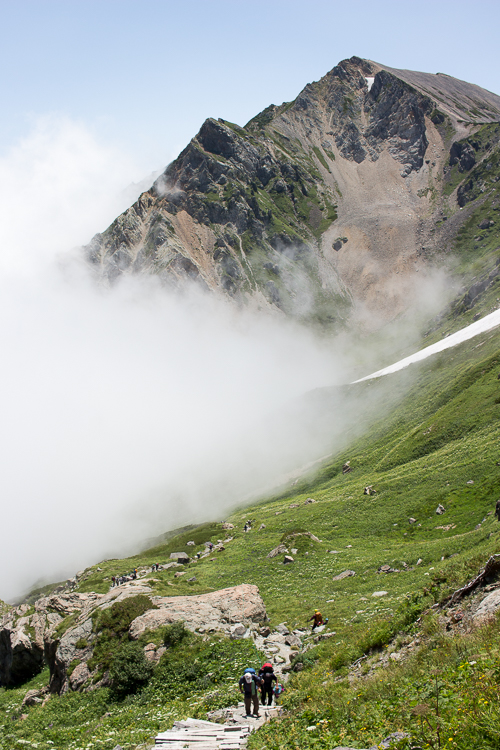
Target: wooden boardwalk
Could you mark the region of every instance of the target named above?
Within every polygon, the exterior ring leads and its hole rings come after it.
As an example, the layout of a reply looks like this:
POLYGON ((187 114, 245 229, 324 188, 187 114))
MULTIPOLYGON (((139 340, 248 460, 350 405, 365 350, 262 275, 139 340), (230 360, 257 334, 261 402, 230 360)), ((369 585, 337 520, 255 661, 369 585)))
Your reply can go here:
POLYGON ((155 747, 162 747, 168 750, 238 750, 245 747, 247 740, 252 728, 249 724, 225 725, 201 720, 187 719, 183 721, 176 721, 172 729, 158 734, 155 740, 155 747))

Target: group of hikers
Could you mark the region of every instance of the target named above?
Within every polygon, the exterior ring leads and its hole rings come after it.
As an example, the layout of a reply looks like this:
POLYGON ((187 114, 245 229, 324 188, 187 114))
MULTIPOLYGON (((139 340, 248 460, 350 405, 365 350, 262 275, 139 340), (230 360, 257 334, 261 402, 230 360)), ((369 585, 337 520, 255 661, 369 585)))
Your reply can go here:
MULTIPOLYGON (((130 573, 117 576, 112 576, 112 587, 117 586, 132 580, 136 580, 138 576, 138 569, 134 568, 130 573)), ((151 567, 152 572, 159 570, 159 563, 154 563, 151 567)))
MULTIPOLYGON (((247 717, 252 716, 255 718, 260 718, 259 709, 259 690, 260 692, 260 704, 265 706, 267 701, 268 706, 272 705, 273 696, 277 697, 283 692, 284 688, 278 681, 271 663, 268 662, 263 664, 258 673, 252 668, 246 668, 243 674, 239 681, 239 688, 244 698, 245 709, 247 717)), ((314 613, 308 622, 313 622, 312 629, 312 633, 317 628, 328 623, 328 618, 324 619, 320 611, 316 609, 314 613)))
POLYGON ((118 576, 112 576, 111 581, 112 579, 112 587, 120 585, 131 580, 137 580, 138 570, 134 568, 131 573, 118 576))
POLYGON ((283 686, 278 682, 271 663, 267 662, 260 669, 258 673, 252 668, 247 668, 239 681, 239 687, 240 691, 243 695, 246 714, 247 717, 252 716, 255 718, 260 718, 259 709, 259 690, 260 692, 260 703, 265 706, 267 701, 268 706, 272 705, 273 696, 279 696, 283 690, 283 686), (273 682, 277 684, 274 687, 273 682))

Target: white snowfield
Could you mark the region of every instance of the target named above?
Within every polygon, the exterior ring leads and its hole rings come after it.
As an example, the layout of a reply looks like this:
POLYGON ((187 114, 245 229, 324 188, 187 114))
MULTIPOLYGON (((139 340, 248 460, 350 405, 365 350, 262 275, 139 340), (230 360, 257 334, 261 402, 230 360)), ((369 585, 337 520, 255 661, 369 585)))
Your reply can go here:
POLYGON ((356 383, 390 374, 405 368, 411 364, 418 362, 434 354, 457 345, 497 326, 500 325, 500 308, 492 313, 440 341, 425 348, 399 361, 399 362, 352 382, 356 383))

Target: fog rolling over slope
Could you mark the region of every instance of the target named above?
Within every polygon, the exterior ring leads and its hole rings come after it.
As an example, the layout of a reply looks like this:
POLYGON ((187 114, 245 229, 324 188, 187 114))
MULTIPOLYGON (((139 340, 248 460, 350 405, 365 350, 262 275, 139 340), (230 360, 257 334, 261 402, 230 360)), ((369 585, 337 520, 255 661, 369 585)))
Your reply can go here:
MULTIPOLYGON (((2 225, 10 240, 0 284, 0 345, 3 359, 0 375, 2 478, 2 521, 5 533, 0 555, 1 568, 10 572, 0 580, 0 598, 17 597, 36 581, 59 580, 98 559, 125 553, 146 538, 186 522, 221 516, 237 502, 330 451, 345 430, 364 421, 346 412, 334 391, 317 392, 301 401, 302 394, 348 380, 349 340, 319 337, 283 316, 249 307, 236 308, 231 302, 189 286, 182 291, 166 290, 155 277, 128 277, 109 290, 96 284, 77 253, 60 255, 60 247, 71 235, 74 209, 68 201, 68 214, 60 209, 57 189, 43 193, 38 215, 39 247, 34 234, 16 231, 18 217, 5 198, 2 225), (52 224, 53 213, 59 211, 59 223, 52 224)), ((91 221, 93 201, 82 201, 78 185, 74 185, 80 208, 91 221)), ((36 200, 37 191, 30 181, 29 163, 25 171, 26 188, 36 200)), ((52 146, 35 158, 52 160, 52 146)), ((93 176, 102 182, 108 167, 93 176)), ((110 187, 111 209, 115 197, 110 187)))
POLYGON ((0 400, 4 539, 0 554, 2 598, 15 598, 36 581, 61 580, 101 558, 124 555, 144 540, 182 524, 221 517, 236 504, 287 479, 361 432, 375 415, 402 396, 415 367, 397 377, 354 386, 342 386, 417 348, 423 323, 440 312, 453 294, 452 322, 491 290, 499 273, 494 248, 499 141, 500 97, 454 79, 386 68, 376 63, 352 57, 303 90, 294 102, 267 109, 244 127, 210 119, 152 188, 112 222, 121 206, 114 198, 137 177, 119 154, 97 143, 80 127, 66 121, 34 134, 0 162, 0 269, 0 400), (479 256, 466 256, 451 282, 449 270, 463 230, 475 232, 482 221, 479 256), (111 220, 111 225, 82 250, 69 251, 111 220), (26 221, 27 200, 32 221, 26 221))
MULTIPOLYGON (((1 597, 11 597, 39 577, 63 577, 97 558, 122 552, 145 536, 199 517, 215 517, 239 497, 265 483, 279 468, 280 453, 288 470, 287 450, 300 454, 300 434, 275 451, 269 443, 258 461, 253 461, 251 475, 237 450, 243 434, 277 406, 311 388, 333 382, 340 374, 335 353, 321 348, 307 334, 280 322, 245 314, 235 316, 226 305, 195 293, 184 297, 168 296, 153 282, 133 281, 111 292, 95 289, 84 279, 65 281, 52 268, 39 278, 2 282, 0 337, 3 361, 0 377, 3 514, 4 527, 11 529, 2 546, 2 566, 11 573, 1 584, 1 597), (230 492, 214 478, 226 479, 230 492)), ((267 444, 256 428, 251 433, 258 447, 267 444)))

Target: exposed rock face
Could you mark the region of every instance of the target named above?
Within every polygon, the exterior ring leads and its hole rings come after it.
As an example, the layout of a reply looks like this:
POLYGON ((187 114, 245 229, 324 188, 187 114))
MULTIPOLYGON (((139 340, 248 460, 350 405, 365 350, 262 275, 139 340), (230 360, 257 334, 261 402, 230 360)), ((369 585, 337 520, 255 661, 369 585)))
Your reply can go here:
POLYGON ((0 620, 0 684, 8 685, 20 683, 37 673, 43 667, 45 656, 45 640, 55 629, 64 617, 84 608, 89 599, 95 602, 97 595, 68 594, 61 596, 53 595, 37 601, 33 608, 23 605, 13 609, 0 620))
POLYGON ((440 238, 434 227, 441 208, 439 199, 446 170, 457 165, 464 177, 475 171, 458 189, 457 199, 461 207, 484 191, 485 179, 480 169, 489 146, 473 135, 479 124, 500 122, 500 97, 478 87, 441 74, 434 75, 395 69, 355 57, 338 64, 317 83, 308 84, 293 102, 267 108, 243 128, 221 120, 208 119, 188 145, 148 191, 85 249, 90 260, 102 275, 111 281, 124 273, 155 273, 166 283, 177 285, 189 279, 233 299, 250 300, 304 320, 314 316, 326 325, 338 325, 350 315, 372 326, 399 315, 414 299, 415 274, 426 270, 426 247, 439 246, 440 238))
MULTIPOLYGON (((88 667, 97 636, 93 628, 92 614, 99 609, 106 609, 115 603, 140 594, 151 594, 151 589, 144 583, 133 581, 103 595, 94 593, 53 596, 40 599, 35 603, 34 612, 27 614, 28 607, 24 605, 9 612, 0 623, 0 683, 6 685, 21 682, 35 674, 48 662, 50 669, 50 691, 61 693, 70 690, 87 689, 94 675, 88 667), (63 618, 73 614, 74 621, 69 621, 64 631, 63 618), (62 623, 60 630, 56 627, 62 623)), ((236 624, 246 632, 251 626, 268 618, 257 587, 245 584, 197 596, 153 598, 153 605, 158 609, 151 609, 133 620, 130 627, 130 637, 135 640, 144 632, 180 620, 191 630, 224 632, 229 635, 236 624)), ((150 661, 157 661, 164 651, 154 648, 148 651, 150 661)))
POLYGON ((154 602, 158 608, 145 613, 133 621, 129 631, 131 638, 136 639, 144 632, 182 619, 188 629, 195 631, 201 628, 205 631, 220 630, 230 633, 232 625, 239 624, 248 627, 253 623, 257 623, 267 618, 265 607, 256 586, 245 584, 197 596, 177 597, 155 597, 154 602))

